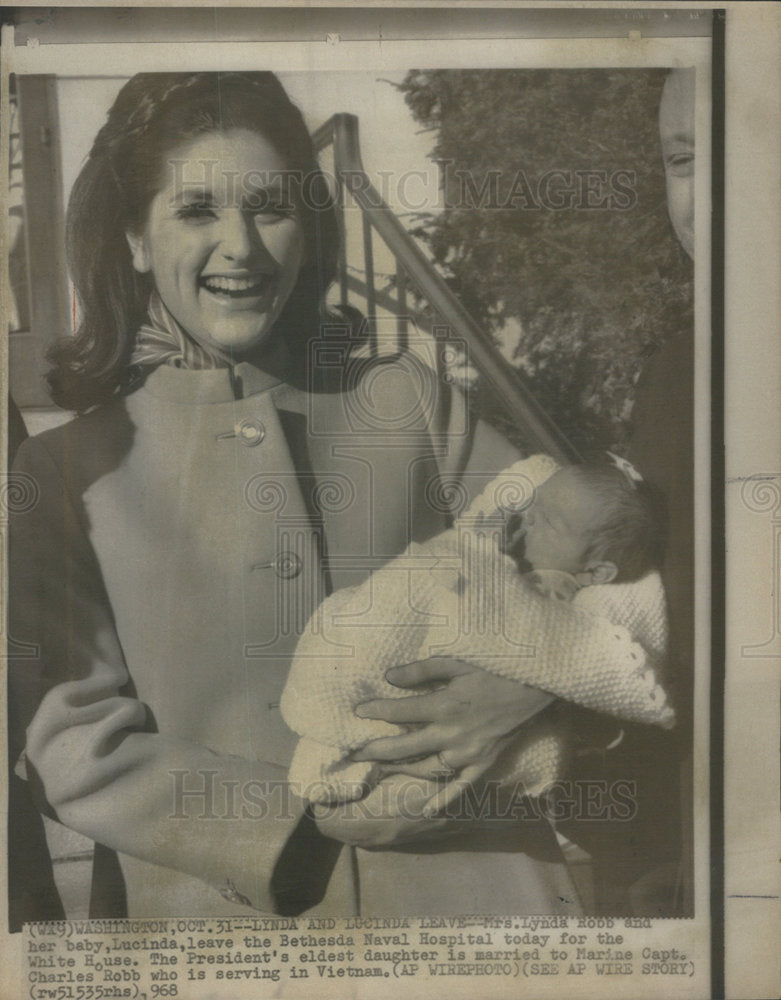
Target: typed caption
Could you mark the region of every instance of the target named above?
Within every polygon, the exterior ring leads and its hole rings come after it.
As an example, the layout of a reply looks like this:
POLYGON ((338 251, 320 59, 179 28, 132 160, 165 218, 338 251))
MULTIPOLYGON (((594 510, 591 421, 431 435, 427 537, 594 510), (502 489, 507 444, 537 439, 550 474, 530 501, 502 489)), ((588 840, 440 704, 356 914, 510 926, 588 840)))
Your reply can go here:
POLYGON ((174 918, 148 921, 128 920, 69 921, 26 925, 24 935, 26 994, 32 1000, 86 1000, 227 997, 246 995, 275 995, 272 984, 319 984, 320 993, 344 980, 363 980, 366 987, 384 982, 475 978, 508 984, 517 979, 574 981, 587 979, 658 982, 648 995, 688 995, 688 990, 672 985, 692 980, 698 972, 696 959, 687 947, 654 946, 654 922, 648 918, 582 918, 565 916, 373 918, 283 918, 252 916, 231 918, 174 918))

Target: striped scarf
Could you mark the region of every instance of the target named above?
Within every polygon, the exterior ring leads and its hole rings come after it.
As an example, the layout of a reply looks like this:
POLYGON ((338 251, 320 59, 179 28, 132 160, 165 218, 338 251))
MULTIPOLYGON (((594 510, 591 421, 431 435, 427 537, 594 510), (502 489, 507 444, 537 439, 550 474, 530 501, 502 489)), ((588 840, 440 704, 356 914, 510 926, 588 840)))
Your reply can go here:
POLYGON ((233 361, 230 356, 216 348, 207 348, 195 341, 181 326, 166 307, 156 290, 151 294, 147 316, 148 322, 140 327, 136 336, 136 342, 129 365, 146 369, 165 364, 180 368, 199 370, 232 367, 233 361))

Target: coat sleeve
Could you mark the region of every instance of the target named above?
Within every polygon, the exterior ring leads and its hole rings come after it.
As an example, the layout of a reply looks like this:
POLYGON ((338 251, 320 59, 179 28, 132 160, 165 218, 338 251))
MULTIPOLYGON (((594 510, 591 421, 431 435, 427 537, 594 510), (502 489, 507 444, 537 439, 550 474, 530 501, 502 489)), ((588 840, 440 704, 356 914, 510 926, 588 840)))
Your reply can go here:
POLYGON ((115 850, 192 875, 217 887, 229 885, 255 907, 272 911, 281 907, 275 888, 275 867, 302 815, 302 803, 288 794, 284 770, 272 764, 214 753, 208 748, 155 732, 151 712, 134 694, 96 557, 56 465, 41 442, 32 438, 21 448, 15 468, 18 481, 28 484, 31 502, 13 512, 10 525, 10 577, 9 632, 12 648, 9 689, 13 754, 19 755, 26 729, 26 765, 42 809, 76 831, 115 850), (202 789, 249 788, 254 806, 231 818, 229 837, 224 823, 209 822, 216 808, 202 789))

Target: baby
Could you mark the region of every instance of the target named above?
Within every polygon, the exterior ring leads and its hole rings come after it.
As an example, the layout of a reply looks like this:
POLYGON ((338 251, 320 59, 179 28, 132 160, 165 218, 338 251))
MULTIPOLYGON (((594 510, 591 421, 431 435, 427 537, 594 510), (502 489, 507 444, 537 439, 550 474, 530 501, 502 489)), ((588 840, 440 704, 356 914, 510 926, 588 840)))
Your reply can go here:
MULTIPOLYGON (((415 693, 392 687, 383 677, 388 667, 436 656, 449 656, 542 689, 566 701, 632 721, 673 726, 674 715, 647 659, 660 663, 665 653, 667 627, 664 595, 659 574, 661 528, 652 492, 629 464, 612 456, 613 464, 558 466, 549 456, 535 456, 515 464, 492 481, 451 528, 424 544, 413 544, 360 585, 334 593, 323 602, 300 639, 281 703, 284 720, 300 737, 288 777, 302 796, 317 803, 360 799, 382 776, 380 764, 352 761, 350 754, 371 740, 403 731, 394 724, 355 717, 356 705, 378 697, 401 697, 415 693), (569 660, 561 651, 575 646, 584 630, 584 615, 605 622, 599 644, 584 645, 576 668, 562 666, 569 660), (529 645, 528 637, 546 636, 539 646, 529 645), (561 602, 567 602, 571 613, 561 617, 561 602)), ((523 730, 501 780, 516 779, 532 794, 560 777, 564 759, 563 739, 550 725, 532 723, 523 730)))
POLYGON ((610 465, 593 464, 573 465, 562 468, 537 485, 530 502, 520 512, 508 514, 505 550, 514 557, 521 571, 536 571, 532 577, 539 587, 563 599, 570 599, 584 586, 637 580, 660 565, 662 556, 662 528, 658 502, 653 492, 629 463, 608 453, 615 463, 610 465))

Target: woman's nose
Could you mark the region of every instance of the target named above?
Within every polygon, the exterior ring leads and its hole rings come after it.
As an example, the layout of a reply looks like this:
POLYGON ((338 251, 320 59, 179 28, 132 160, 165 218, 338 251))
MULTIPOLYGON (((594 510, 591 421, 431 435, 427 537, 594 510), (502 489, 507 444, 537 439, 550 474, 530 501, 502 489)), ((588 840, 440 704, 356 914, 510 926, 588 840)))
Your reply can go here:
POLYGON ((247 260, 251 255, 265 252, 265 247, 258 233, 252 216, 237 209, 233 209, 224 212, 221 218, 219 234, 219 250, 228 261, 241 262, 247 260))

